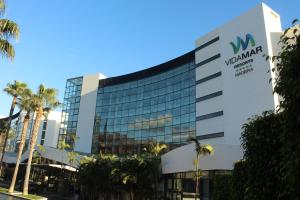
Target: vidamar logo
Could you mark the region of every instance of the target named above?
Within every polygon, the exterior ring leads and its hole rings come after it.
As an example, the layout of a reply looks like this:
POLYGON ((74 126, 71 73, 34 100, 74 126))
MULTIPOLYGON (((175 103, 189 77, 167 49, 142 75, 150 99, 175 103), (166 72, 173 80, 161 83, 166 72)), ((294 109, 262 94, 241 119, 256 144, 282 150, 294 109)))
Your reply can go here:
POLYGON ((244 38, 237 36, 236 41, 237 42, 231 42, 229 43, 233 50, 234 56, 225 61, 225 62, 227 66, 232 65, 234 65, 235 72, 235 76, 239 76, 249 72, 253 71, 252 62, 253 64, 253 56, 263 52, 262 47, 263 46, 257 46, 254 38, 252 34, 248 33, 247 33, 244 38))
POLYGON ((246 50, 249 44, 249 42, 252 47, 256 46, 255 45, 255 41, 252 35, 248 33, 247 35, 246 33, 246 37, 245 41, 240 37, 238 35, 236 45, 234 42, 230 42, 231 47, 232 46, 234 53, 235 54, 236 54, 239 52, 241 46, 242 48, 242 50, 246 50))

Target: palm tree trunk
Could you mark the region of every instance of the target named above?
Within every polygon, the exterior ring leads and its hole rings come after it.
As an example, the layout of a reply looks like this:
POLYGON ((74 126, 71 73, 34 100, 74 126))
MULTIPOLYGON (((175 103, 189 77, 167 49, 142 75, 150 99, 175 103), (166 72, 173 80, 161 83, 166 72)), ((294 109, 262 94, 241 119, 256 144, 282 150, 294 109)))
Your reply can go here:
POLYGON ((36 142, 41 119, 43 114, 43 108, 41 107, 39 108, 38 108, 35 121, 34 122, 30 144, 30 147, 28 160, 27 164, 25 177, 23 189, 23 195, 28 195, 29 176, 30 174, 32 158, 35 147, 36 142))
POLYGON ((24 119, 20 143, 19 145, 17 158, 16 165, 15 167, 13 176, 10 187, 8 191, 10 193, 14 192, 14 189, 17 177, 19 166, 21 159, 22 154, 24 146, 25 146, 26 136, 27 131, 29 122, 30 115, 30 111, 29 113, 28 111, 24 119))
POLYGON ((155 188, 154 195, 154 199, 157 200, 158 198, 158 176, 159 176, 155 171, 154 174, 154 178, 155 176, 154 185, 154 190, 155 188))
POLYGON ((199 163, 198 164, 199 160, 199 157, 197 154, 196 163, 196 183, 195 196, 195 200, 197 200, 197 196, 199 191, 198 192, 199 186, 199 173, 198 175, 199 171, 198 173, 199 169, 199 165, 198 167, 199 163))
POLYGON ((130 188, 130 199, 133 200, 134 200, 134 198, 133 187, 131 183, 130 188))
POLYGON ((17 97, 15 96, 14 95, 10 110, 8 122, 6 129, 4 142, 2 152, 0 163, 0 175, 1 175, 3 163, 4 153, 5 155, 5 150, 6 146, 9 133, 12 119, 12 117, 14 110, 17 100, 17 97))

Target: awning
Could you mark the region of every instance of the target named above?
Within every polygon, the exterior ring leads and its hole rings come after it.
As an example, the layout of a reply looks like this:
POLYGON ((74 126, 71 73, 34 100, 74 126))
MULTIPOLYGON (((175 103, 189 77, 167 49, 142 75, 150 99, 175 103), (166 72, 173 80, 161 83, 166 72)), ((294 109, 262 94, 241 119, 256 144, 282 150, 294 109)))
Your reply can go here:
MULTIPOLYGON (((36 147, 36 151, 38 151, 41 157, 60 163, 65 166, 65 165, 77 169, 79 165, 79 160, 80 160, 82 156, 80 155, 79 154, 75 160, 74 158, 74 162, 70 163, 68 156, 68 152, 64 150, 61 150, 56 148, 45 146, 44 147, 45 151, 41 151, 38 147, 36 147)), ((6 152, 3 160, 4 162, 10 164, 14 164, 16 163, 17 153, 13 152, 6 152)), ((28 150, 24 152, 21 158, 21 162, 25 162, 28 158, 29 154, 29 150, 28 150)))

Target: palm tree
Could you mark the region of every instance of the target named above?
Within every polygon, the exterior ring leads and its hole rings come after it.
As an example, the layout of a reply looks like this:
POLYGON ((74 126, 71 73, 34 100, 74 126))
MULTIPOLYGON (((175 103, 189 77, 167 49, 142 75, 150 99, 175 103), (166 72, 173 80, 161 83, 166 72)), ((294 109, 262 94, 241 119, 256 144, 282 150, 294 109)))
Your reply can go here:
POLYGON ((199 177, 200 179, 199 172, 199 159, 200 155, 204 155, 202 156, 209 154, 210 156, 213 152, 214 151, 213 147, 209 144, 205 144, 201 145, 197 139, 192 137, 192 138, 189 139, 194 142, 195 142, 195 146, 196 156, 195 165, 196 181, 195 198, 195 200, 197 200, 198 193, 200 198, 199 189, 199 177))
MULTIPOLYGON (((168 146, 165 144, 161 144, 158 142, 151 142, 149 145, 149 151, 152 156, 154 155, 154 160, 153 159, 154 163, 156 159, 159 163, 161 162, 160 159, 159 155, 161 155, 166 149, 167 151, 168 146)), ((157 191, 159 179, 159 171, 155 170, 153 170, 152 173, 153 173, 154 181, 154 186, 155 190, 154 195, 154 199, 157 199, 158 195, 157 191)))
POLYGON ((14 189, 17 177, 19 166, 22 154, 25 144, 26 139, 26 135, 31 113, 34 109, 32 99, 32 93, 30 89, 26 89, 24 93, 19 100, 18 105, 21 110, 26 112, 26 114, 23 120, 23 124, 21 136, 20 141, 18 148, 18 152, 17 156, 16 165, 15 167, 13 176, 10 187, 8 192, 10 193, 14 192, 14 189))
POLYGON ((5 149, 8 137, 12 119, 13 114, 15 107, 17 103, 17 98, 21 95, 23 94, 27 87, 27 85, 28 84, 17 81, 12 82, 14 83, 8 83, 6 88, 4 90, 7 94, 13 97, 13 98, 10 110, 8 122, 6 128, 5 136, 4 141, 1 158, 0 163, 0 173, 1 173, 3 161, 4 153, 5 153, 5 149))
MULTIPOLYGON (((4 58, 5 57, 6 57, 12 60, 14 59, 15 53, 13 46, 10 44, 8 40, 13 37, 16 41, 19 37, 19 32, 20 34, 19 26, 14 22, 10 20, 6 19, 0 19, 0 52, 4 58)), ((3 14, 5 11, 5 5, 4 0, 0 0, 0 14, 3 14)))
POLYGON ((165 150, 167 149, 167 145, 165 144, 161 144, 158 142, 154 142, 149 144, 150 148, 149 150, 151 154, 155 155, 155 157, 156 157, 162 153, 164 149, 165 150))
POLYGON ((33 95, 32 99, 35 110, 34 111, 36 114, 32 131, 32 133, 30 141, 29 154, 26 171, 23 190, 23 195, 28 195, 29 176, 30 174, 32 158, 35 147, 36 142, 41 119, 44 114, 48 112, 52 109, 56 107, 60 104, 58 100, 56 99, 57 93, 56 89, 50 88, 45 88, 45 86, 44 85, 40 85, 36 94, 33 95))

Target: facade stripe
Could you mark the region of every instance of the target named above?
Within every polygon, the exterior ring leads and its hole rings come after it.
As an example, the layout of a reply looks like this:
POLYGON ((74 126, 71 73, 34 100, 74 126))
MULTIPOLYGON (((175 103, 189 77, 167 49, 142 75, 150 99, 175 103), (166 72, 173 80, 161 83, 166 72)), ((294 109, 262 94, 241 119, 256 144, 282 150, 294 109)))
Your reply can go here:
POLYGON ((198 121, 212 118, 216 117, 221 116, 223 115, 223 111, 220 111, 212 113, 199 116, 196 117, 196 121, 198 121))
POLYGON ((199 140, 209 139, 213 138, 224 137, 224 132, 217 132, 219 133, 214 133, 208 134, 197 136, 195 137, 199 140))
POLYGON ((218 92, 213 93, 200 97, 196 99, 196 102, 199 102, 207 100, 215 97, 220 96, 222 95, 222 91, 218 91, 218 92))
POLYGON ((218 72, 216 73, 203 78, 196 81, 196 85, 200 84, 201 83, 205 82, 214 78, 221 76, 223 74, 220 72, 218 72))
POLYGON ((201 45, 195 49, 195 52, 199 51, 199 50, 204 48, 218 41, 219 41, 219 36, 217 36, 217 37, 201 45))
POLYGON ((199 67, 208 63, 212 61, 221 57, 221 54, 217 54, 205 60, 200 62, 197 64, 196 63, 196 67, 199 67))

